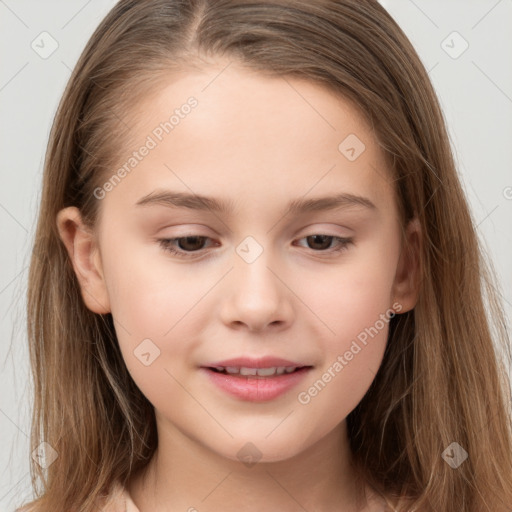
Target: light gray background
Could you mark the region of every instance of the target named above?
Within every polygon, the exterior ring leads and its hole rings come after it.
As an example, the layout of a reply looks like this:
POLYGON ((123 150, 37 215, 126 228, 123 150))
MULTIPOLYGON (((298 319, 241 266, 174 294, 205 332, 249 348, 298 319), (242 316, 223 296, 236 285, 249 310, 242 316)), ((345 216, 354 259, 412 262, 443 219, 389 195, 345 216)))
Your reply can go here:
MULTIPOLYGON (((0 214, 1 236, 0 267, 0 481, 0 511, 12 511, 31 494, 28 462, 31 396, 24 313, 29 251, 33 237, 40 191, 43 160, 52 119, 70 72, 90 35, 116 1, 110 0, 0 0, 0 127, 0 214), (32 49, 31 43, 42 45, 40 33, 47 31, 59 43, 56 51, 45 60, 32 49)), ((479 232, 495 265, 509 322, 512 315, 512 33, 512 0, 381 0, 410 38, 420 55, 439 95, 448 124, 460 175, 470 201, 479 232), (464 40, 469 46, 465 52, 457 56, 464 47, 464 40)), ((45 39, 45 48, 49 49, 50 40, 45 39)))

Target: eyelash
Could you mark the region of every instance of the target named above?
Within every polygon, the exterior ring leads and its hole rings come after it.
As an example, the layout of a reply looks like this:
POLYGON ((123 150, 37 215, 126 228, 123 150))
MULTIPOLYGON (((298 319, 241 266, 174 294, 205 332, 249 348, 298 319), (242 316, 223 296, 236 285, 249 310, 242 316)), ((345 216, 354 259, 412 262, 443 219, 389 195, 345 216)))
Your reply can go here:
MULTIPOLYGON (((194 258, 194 256, 201 253, 204 249, 200 249, 196 251, 180 251, 174 248, 172 244, 177 241, 189 238, 194 238, 209 239, 209 237, 197 235, 188 235, 180 237, 157 240, 162 248, 167 252, 174 256, 182 258, 194 258)), ((314 236, 321 236, 334 239, 332 241, 338 241, 339 245, 335 249, 317 250, 310 249, 316 253, 326 253, 328 254, 339 253, 347 250, 349 245, 353 243, 353 238, 338 237, 333 235, 327 235, 319 233, 316 233, 299 239, 300 240, 314 236)))

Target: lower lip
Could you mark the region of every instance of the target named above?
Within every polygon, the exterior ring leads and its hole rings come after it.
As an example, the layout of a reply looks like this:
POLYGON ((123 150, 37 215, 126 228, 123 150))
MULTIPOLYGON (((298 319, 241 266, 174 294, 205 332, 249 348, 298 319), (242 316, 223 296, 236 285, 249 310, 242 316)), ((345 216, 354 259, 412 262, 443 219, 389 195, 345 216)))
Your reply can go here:
POLYGON ((248 376, 231 375, 217 372, 208 368, 201 367, 201 370, 207 374, 213 384, 222 390, 236 397, 246 401, 259 402, 269 401, 278 397, 295 387, 298 383, 304 379, 311 369, 311 367, 305 367, 289 374, 285 373, 281 375, 268 377, 248 376))

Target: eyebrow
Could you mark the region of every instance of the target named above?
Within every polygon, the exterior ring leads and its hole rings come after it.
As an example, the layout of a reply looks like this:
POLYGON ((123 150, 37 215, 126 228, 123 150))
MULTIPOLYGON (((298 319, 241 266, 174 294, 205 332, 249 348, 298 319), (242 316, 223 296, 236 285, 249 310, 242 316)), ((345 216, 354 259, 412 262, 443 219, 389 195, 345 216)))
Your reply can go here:
MULTIPOLYGON (((211 197, 199 195, 165 190, 161 191, 157 190, 148 194, 137 201, 136 206, 146 206, 159 205, 169 207, 188 208, 188 209, 205 211, 209 210, 220 214, 227 215, 231 214, 234 209, 234 205, 233 201, 227 200, 223 200, 211 197)), ((377 212, 377 208, 371 200, 365 197, 348 193, 341 193, 336 195, 307 199, 296 199, 289 202, 284 211, 283 215, 297 215, 302 213, 359 207, 363 207, 377 212)))

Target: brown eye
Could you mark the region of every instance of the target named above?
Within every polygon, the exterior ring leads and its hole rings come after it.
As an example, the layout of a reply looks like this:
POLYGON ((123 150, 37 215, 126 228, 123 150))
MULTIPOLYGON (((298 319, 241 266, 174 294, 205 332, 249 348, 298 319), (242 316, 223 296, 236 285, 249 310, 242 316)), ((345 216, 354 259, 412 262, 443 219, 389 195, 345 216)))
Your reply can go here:
POLYGON ((185 237, 174 239, 178 241, 178 248, 187 251, 195 251, 199 250, 203 248, 204 242, 207 238, 202 236, 189 236, 185 237))
POLYGON ((326 235, 313 235, 306 237, 306 239, 310 245, 310 247, 312 243, 312 248, 322 250, 329 248, 334 237, 326 235))
POLYGON ((332 235, 314 234, 303 238, 299 240, 306 240, 307 247, 315 252, 329 254, 347 250, 349 244, 351 244, 353 240, 352 238, 344 238, 332 235), (337 243, 331 245, 333 241, 337 243))
POLYGON ((204 242, 209 239, 209 237, 192 235, 188 236, 166 239, 159 239, 158 242, 165 251, 173 255, 184 258, 196 256, 194 253, 199 253, 204 247, 204 242))

